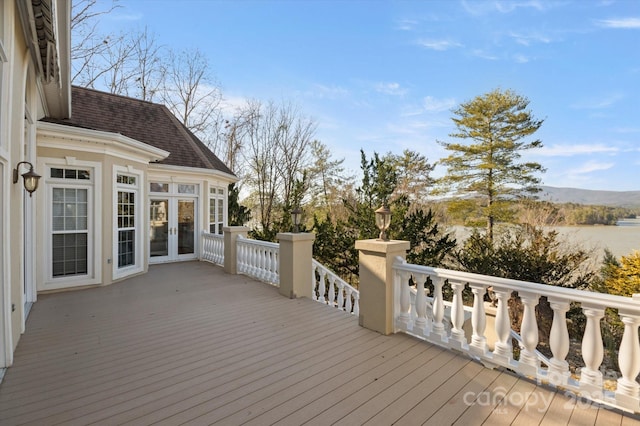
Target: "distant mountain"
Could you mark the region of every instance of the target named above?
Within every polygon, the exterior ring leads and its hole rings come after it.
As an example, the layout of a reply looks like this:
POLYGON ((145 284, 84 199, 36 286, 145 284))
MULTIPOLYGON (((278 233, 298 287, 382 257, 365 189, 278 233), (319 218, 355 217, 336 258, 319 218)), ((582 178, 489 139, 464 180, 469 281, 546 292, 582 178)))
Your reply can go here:
POLYGON ((542 191, 539 195, 539 199, 559 203, 573 203, 589 205, 599 205, 630 208, 640 208, 640 191, 614 191, 588 190, 572 188, 565 188, 545 186, 541 186, 542 191))

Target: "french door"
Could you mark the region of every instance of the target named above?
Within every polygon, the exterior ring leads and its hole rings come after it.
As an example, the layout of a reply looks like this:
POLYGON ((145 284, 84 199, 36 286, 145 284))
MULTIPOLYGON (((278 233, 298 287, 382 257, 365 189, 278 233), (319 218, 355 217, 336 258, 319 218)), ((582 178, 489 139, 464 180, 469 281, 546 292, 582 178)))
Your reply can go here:
POLYGON ((197 208, 197 200, 192 198, 168 197, 151 197, 150 202, 150 245, 149 250, 151 263, 192 259, 197 258, 196 247, 197 236, 195 228, 197 208))

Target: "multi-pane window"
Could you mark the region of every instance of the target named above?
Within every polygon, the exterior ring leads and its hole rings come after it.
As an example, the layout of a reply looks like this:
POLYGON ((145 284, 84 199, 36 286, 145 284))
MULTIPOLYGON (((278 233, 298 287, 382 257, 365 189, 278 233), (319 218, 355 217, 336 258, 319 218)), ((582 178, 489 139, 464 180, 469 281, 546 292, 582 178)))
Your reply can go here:
POLYGON ((88 271, 88 189, 82 188, 54 187, 52 191, 52 276, 57 277, 73 275, 86 275, 88 271))
POLYGON ((118 268, 135 264, 135 215, 136 211, 135 196, 135 192, 123 191, 118 191, 117 214, 118 238, 118 268))
POLYGON ((117 188, 116 213, 117 243, 117 267, 122 268, 136 265, 136 253, 137 197, 137 177, 124 174, 117 174, 116 178, 117 188))
POLYGON ((224 225, 225 213, 225 192, 223 188, 211 187, 209 191, 209 233, 215 233, 222 234, 222 229, 224 225))

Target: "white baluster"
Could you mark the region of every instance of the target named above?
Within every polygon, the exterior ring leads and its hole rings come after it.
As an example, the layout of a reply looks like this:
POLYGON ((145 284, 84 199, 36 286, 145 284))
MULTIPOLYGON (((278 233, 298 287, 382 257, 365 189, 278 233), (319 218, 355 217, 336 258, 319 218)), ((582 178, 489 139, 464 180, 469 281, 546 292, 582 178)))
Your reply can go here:
POLYGON ((533 377, 537 377, 540 366, 540 362, 535 352, 539 340, 538 329, 535 312, 535 307, 539 301, 539 294, 520 292, 520 297, 524 306, 523 316, 520 333, 524 347, 521 352, 520 359, 519 372, 525 375, 533 377))
POLYGON ((354 302, 353 313, 357 318, 359 315, 359 291, 358 293, 354 293, 354 302))
POLYGON ((603 396, 603 376, 599 369, 604 357, 603 343, 601 334, 600 321, 604 315, 604 308, 589 306, 583 303, 582 308, 587 320, 582 341, 582 355, 585 365, 581 370, 580 383, 580 388, 582 395, 586 394, 593 399, 601 399, 603 396))
POLYGON ((316 277, 318 272, 319 267, 317 265, 313 264, 312 265, 311 277, 312 295, 312 300, 317 301, 318 301, 318 296, 315 290, 319 287, 319 283, 316 277))
POLYGON ((442 290, 444 279, 435 276, 432 280, 434 285, 433 314, 433 318, 432 335, 430 340, 441 343, 445 343, 448 341, 443 321, 445 312, 442 290))
POLYGON ((352 292, 351 288, 346 287, 346 294, 345 311, 349 313, 351 313, 352 307, 352 292))
POLYGON ((258 264, 259 270, 259 276, 261 280, 265 280, 269 278, 267 273, 268 271, 268 259, 267 257, 268 253, 267 249, 261 248, 259 251, 259 260, 258 264))
POLYGON ((485 333, 486 325, 486 315, 484 307, 484 295, 486 292, 486 285, 476 284, 469 284, 474 295, 474 299, 472 315, 471 319, 473 331, 470 347, 470 351, 476 356, 485 357, 488 351, 486 341, 485 333))
POLYGON ((326 299, 325 298, 325 289, 326 285, 325 283, 326 277, 326 273, 323 268, 320 272, 320 280, 318 286, 318 291, 319 295, 318 300, 320 302, 325 303, 326 299))
POLYGON ((449 341, 450 347, 459 350, 467 350, 468 346, 464 330, 462 329, 464 322, 464 308, 462 294, 465 284, 461 282, 451 282, 451 285, 454 292, 452 303, 451 319, 453 327, 451 331, 451 336, 449 341))
POLYGON ((616 403, 622 407, 636 412, 640 411, 640 385, 635 381, 640 371, 640 345, 638 333, 638 328, 640 324, 640 317, 635 315, 630 315, 620 312, 620 317, 624 325, 624 332, 618 355, 618 363, 622 377, 617 380, 616 399, 616 403))
POLYGON ((505 366, 510 366, 513 356, 512 347, 510 339, 510 333, 511 329, 507 303, 511 292, 509 289, 499 289, 494 286, 494 292, 498 300, 498 304, 495 321, 495 328, 497 339, 493 354, 493 360, 499 364, 505 366))
POLYGON ((413 329, 416 334, 425 336, 429 335, 429 330, 427 326, 428 325, 426 315, 427 308, 426 303, 425 287, 424 284, 427 278, 426 274, 416 274, 413 278, 416 285, 415 310, 417 317, 415 321, 413 329))
POLYGON ((328 304, 333 307, 335 306, 336 292, 335 281, 335 277, 331 276, 329 279, 328 301, 328 304))
POLYGON ((278 270, 278 266, 280 262, 279 259, 280 253, 279 249, 274 249, 273 252, 272 264, 273 278, 273 282, 276 283, 280 283, 280 273, 278 270))
POLYGON ((339 282, 338 285, 338 295, 337 308, 343 310, 344 308, 344 293, 343 284, 339 282))
POLYGON ((408 281, 409 277, 409 274, 405 272, 396 272, 394 279, 395 281, 396 290, 399 294, 399 305, 400 311, 397 322, 397 327, 405 331, 411 329, 409 309, 410 311, 410 289, 408 281))
POLYGON ((549 298, 549 303, 554 312, 552 325, 549 338, 550 347, 553 357, 551 358, 548 373, 548 378, 551 383, 555 385, 563 386, 567 384, 570 375, 567 361, 565 359, 568 353, 570 344, 568 331, 566 321, 566 313, 569 308, 569 303, 561 299, 553 299, 549 298))
POLYGON ((236 266, 238 270, 239 273, 244 273, 244 248, 242 242, 241 244, 241 239, 240 236, 237 240, 236 247, 236 266))
POLYGON ((249 272, 248 274, 253 277, 257 276, 256 275, 256 271, 257 253, 256 248, 248 245, 249 255, 249 259, 248 264, 249 272))

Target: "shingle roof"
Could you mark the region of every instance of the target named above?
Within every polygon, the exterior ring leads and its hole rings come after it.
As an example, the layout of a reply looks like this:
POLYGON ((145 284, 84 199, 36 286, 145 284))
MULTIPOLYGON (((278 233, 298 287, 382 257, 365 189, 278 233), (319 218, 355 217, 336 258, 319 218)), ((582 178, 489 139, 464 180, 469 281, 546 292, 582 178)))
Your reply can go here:
POLYGON ((63 120, 46 118, 43 121, 120 134, 152 146, 168 151, 171 155, 158 163, 179 166, 212 169, 233 175, 232 171, 170 112, 164 105, 79 87, 72 87, 72 117, 63 120))

